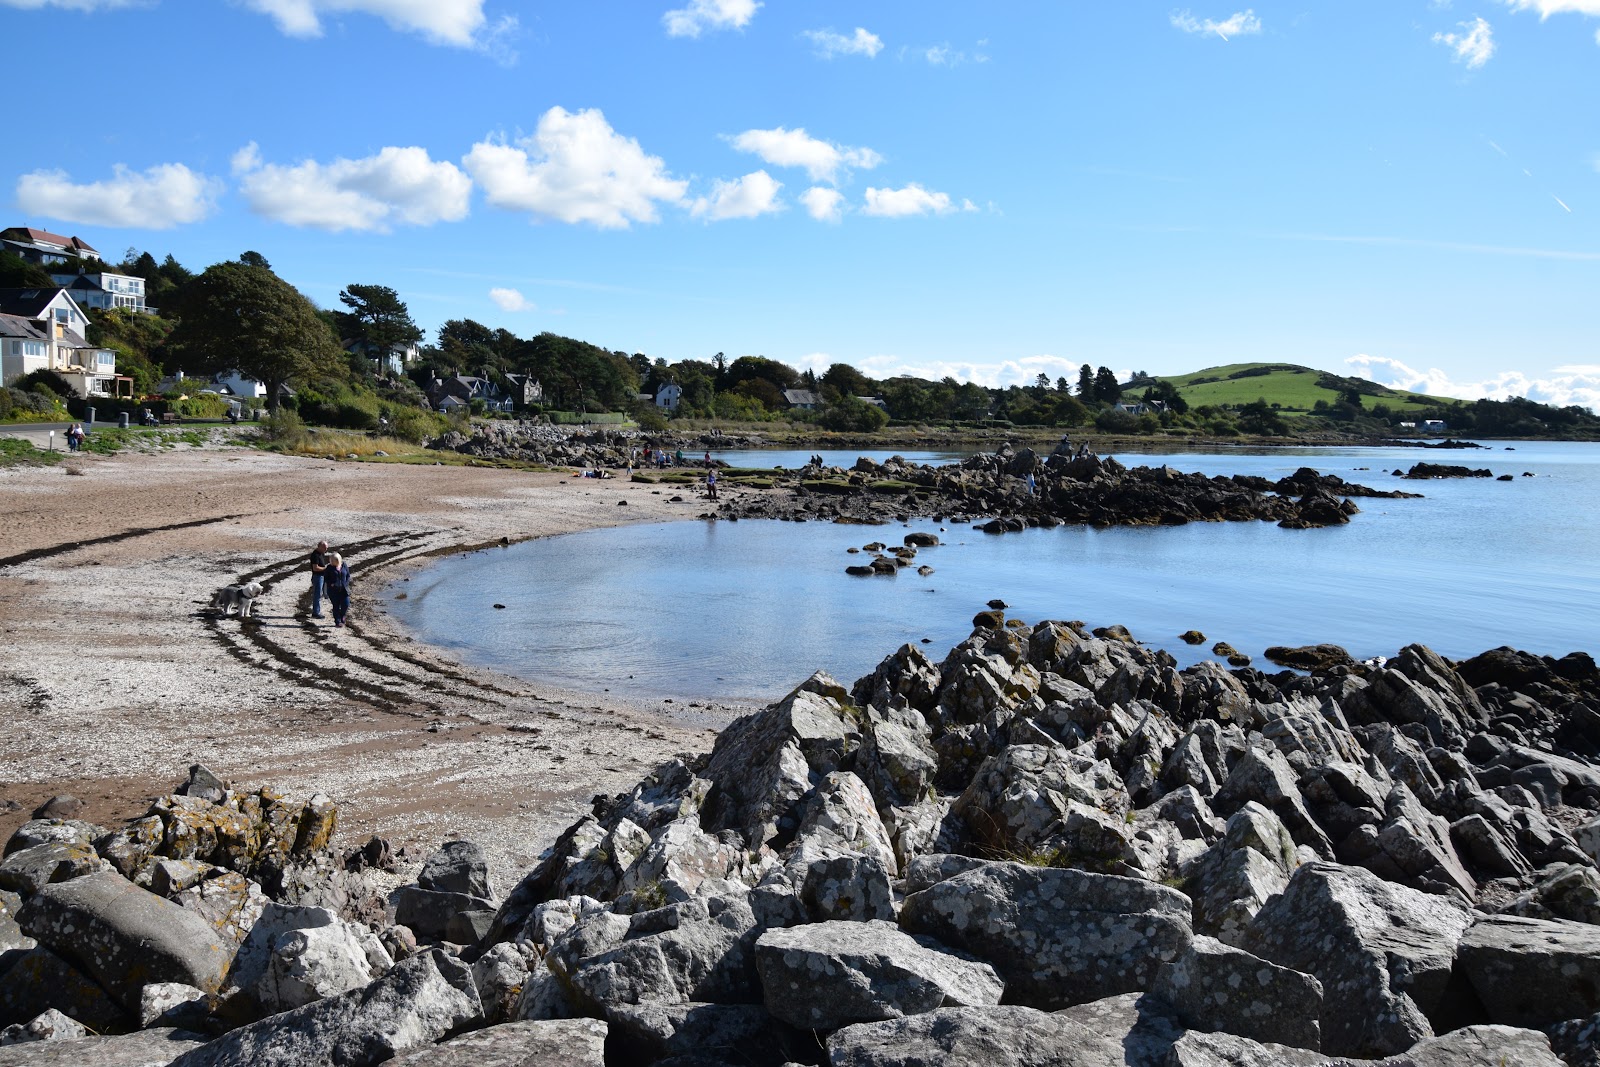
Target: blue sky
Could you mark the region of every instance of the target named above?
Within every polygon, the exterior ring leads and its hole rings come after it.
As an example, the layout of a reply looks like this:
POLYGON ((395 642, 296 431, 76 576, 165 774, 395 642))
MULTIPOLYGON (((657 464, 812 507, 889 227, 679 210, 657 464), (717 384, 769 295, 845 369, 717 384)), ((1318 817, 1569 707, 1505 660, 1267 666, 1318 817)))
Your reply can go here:
POLYGON ((1434 392, 1600 403, 1600 0, 1350 0, 1244 7, 1017 0, 1005 3, 653 0, 574 4, 447 0, 0 0, 0 34, 72 60, 40 83, 60 104, 19 129, 0 173, 9 224, 76 233, 115 258, 130 245, 200 268, 252 248, 323 306, 350 282, 393 286, 425 329, 462 316, 527 335, 546 329, 666 360, 759 354, 804 367, 845 360, 876 376, 907 372, 1001 384, 1074 374, 1080 362, 1159 374, 1256 359, 1301 363, 1434 392))

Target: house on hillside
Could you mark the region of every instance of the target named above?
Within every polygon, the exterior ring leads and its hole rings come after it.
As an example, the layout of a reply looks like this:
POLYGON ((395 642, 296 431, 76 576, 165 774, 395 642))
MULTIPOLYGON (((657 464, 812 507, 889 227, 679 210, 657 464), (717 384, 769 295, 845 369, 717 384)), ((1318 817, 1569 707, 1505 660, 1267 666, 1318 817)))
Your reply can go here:
POLYGON ((115 352, 92 345, 86 339, 89 320, 65 288, 0 289, 0 318, 6 320, 0 350, 0 384, 7 385, 35 370, 49 370, 61 375, 79 398, 132 396, 132 378, 115 373, 115 352))
POLYGON ((1423 422, 1422 426, 1425 431, 1434 432, 1443 432, 1448 430, 1448 424, 1445 420, 1429 419, 1423 422))
POLYGON ((444 411, 451 409, 445 402, 448 397, 468 406, 474 401, 482 401, 485 409, 489 411, 512 411, 514 401, 491 380, 475 376, 455 375, 444 379, 434 379, 427 390, 429 399, 437 410, 444 411))
POLYGON ((783 398, 790 408, 807 411, 815 410, 822 403, 816 391, 804 389, 788 389, 783 391, 783 398))
POLYGON ((47 231, 25 227, 11 227, 0 231, 0 246, 30 262, 47 266, 77 260, 102 260, 101 254, 81 238, 64 236, 47 231))
POLYGON ((398 343, 391 346, 385 351, 379 347, 359 338, 341 340, 342 349, 350 353, 363 356, 372 363, 374 372, 381 376, 398 377, 403 376, 407 368, 418 360, 420 353, 417 343, 398 343))
POLYGON ((887 404, 881 396, 858 396, 854 398, 864 404, 878 408, 887 412, 887 404))
POLYGON ((52 280, 67 289, 79 306, 85 309, 98 309, 125 308, 139 312, 154 314, 156 309, 148 307, 145 302, 145 279, 137 277, 106 272, 88 274, 52 273, 52 280))
POLYGON ((683 389, 676 382, 668 382, 661 385, 653 399, 655 406, 659 409, 670 411, 676 411, 681 403, 683 389))
POLYGON ((504 375, 515 409, 521 411, 543 403, 543 391, 541 382, 529 374, 515 373, 508 373, 504 375))

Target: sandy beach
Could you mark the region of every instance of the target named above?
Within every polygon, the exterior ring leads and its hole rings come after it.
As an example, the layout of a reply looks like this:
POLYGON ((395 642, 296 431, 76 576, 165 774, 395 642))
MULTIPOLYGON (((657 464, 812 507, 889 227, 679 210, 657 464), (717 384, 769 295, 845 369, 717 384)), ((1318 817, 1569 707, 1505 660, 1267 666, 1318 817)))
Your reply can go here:
POLYGON ((717 702, 637 703, 551 689, 472 668, 406 637, 373 603, 377 591, 442 553, 625 523, 694 518, 704 503, 665 487, 500 470, 301 459, 236 448, 178 448, 153 453, 74 457, 60 466, 0 468, 0 834, 7 835, 49 796, 70 792, 89 805, 84 817, 105 825, 138 815, 199 761, 239 786, 326 793, 340 804, 339 843, 352 848, 374 833, 417 855, 456 835, 480 842, 506 886, 599 794, 628 789, 651 765, 676 752, 708 750, 714 730, 749 708, 717 702), (348 628, 309 618, 307 554, 324 537, 351 562, 355 595, 348 628), (265 585, 255 624, 217 617, 208 607, 217 587, 249 579, 265 585))

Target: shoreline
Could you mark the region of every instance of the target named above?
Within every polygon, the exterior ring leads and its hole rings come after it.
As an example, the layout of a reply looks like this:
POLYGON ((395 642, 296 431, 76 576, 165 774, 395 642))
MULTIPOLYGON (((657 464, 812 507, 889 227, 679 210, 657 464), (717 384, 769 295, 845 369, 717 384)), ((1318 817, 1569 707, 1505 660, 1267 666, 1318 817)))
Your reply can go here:
POLYGON ((0 781, 0 832, 8 835, 50 796, 71 792, 87 804, 82 818, 108 826, 142 813, 145 801, 170 790, 196 761, 243 786, 326 793, 340 805, 340 846, 350 849, 374 833, 419 857, 454 835, 479 841, 498 876, 514 879, 597 794, 624 790, 662 759, 707 746, 716 729, 752 707, 712 699, 699 709, 550 687, 476 668, 415 640, 377 609, 381 585, 430 557, 478 546, 616 525, 695 517, 695 500, 675 502, 647 485, 498 470, 298 459, 238 448, 180 448, 165 452, 75 456, 60 466, 0 469, 0 544, 0 703, 7 767, 0 781), (304 558, 323 537, 352 559, 356 590, 350 626, 341 631, 303 617, 308 587, 304 558), (253 579, 266 586, 255 624, 213 617, 208 604, 217 587, 253 579))

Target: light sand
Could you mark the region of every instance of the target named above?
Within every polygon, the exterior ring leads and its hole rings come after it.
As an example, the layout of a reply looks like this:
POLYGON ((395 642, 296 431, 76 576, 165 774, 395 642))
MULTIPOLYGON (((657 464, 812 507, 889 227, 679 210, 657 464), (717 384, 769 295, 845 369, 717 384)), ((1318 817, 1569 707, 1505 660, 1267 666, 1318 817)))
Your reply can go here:
POLYGON ((477 840, 489 852, 504 887, 598 794, 625 790, 655 763, 677 752, 706 750, 714 730, 750 708, 715 702, 642 703, 554 690, 469 667, 407 638, 365 597, 437 554, 472 546, 637 522, 694 518, 705 505, 673 488, 486 469, 307 460, 235 448, 179 449, 151 454, 74 457, 65 467, 0 469, 0 809, 0 841, 50 795, 70 792, 90 805, 86 816, 106 826, 143 812, 150 799, 171 789, 197 761, 240 786, 327 793, 341 805, 340 843, 351 848, 373 833, 423 854, 453 835, 477 840), (323 537, 352 562, 356 594, 349 628, 307 618, 308 552, 323 537), (266 584, 255 624, 216 618, 208 606, 217 587, 250 579, 266 584))

